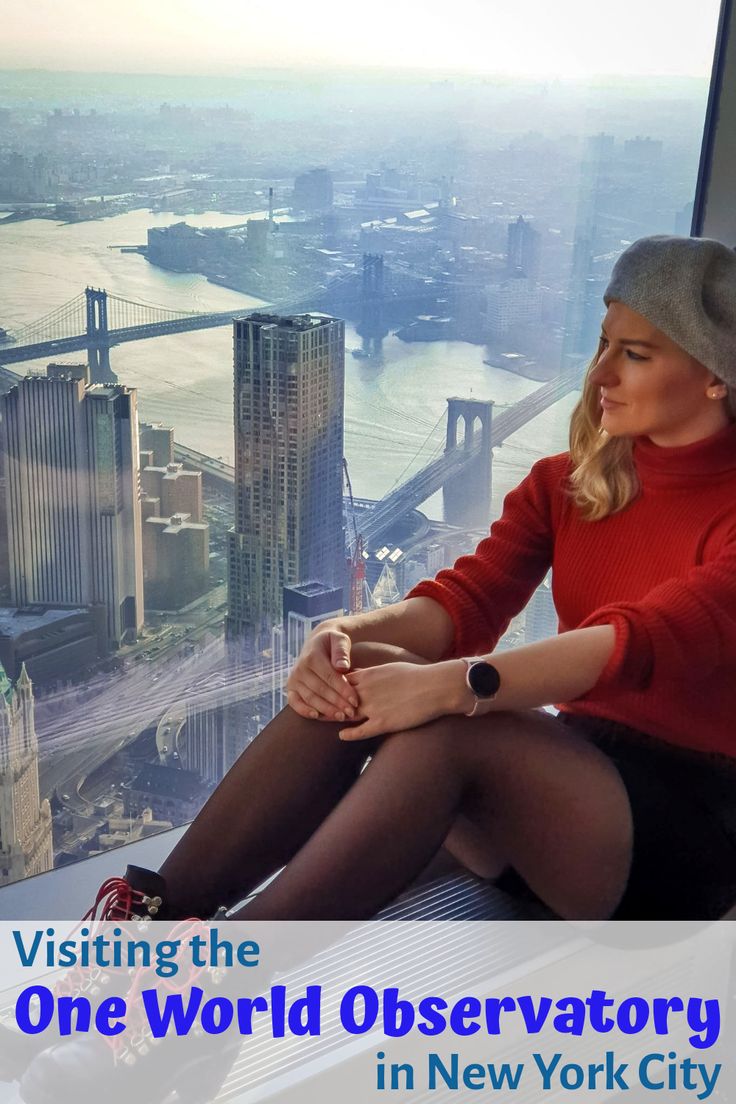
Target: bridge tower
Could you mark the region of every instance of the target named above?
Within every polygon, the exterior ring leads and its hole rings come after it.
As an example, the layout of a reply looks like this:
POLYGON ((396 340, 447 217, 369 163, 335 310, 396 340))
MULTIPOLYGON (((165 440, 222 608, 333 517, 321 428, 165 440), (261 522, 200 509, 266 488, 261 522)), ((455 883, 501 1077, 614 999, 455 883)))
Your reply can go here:
POLYGON ((363 339, 363 350, 372 356, 380 353, 382 339, 389 333, 384 321, 384 261, 382 255, 363 254, 361 318, 357 331, 363 339))
POLYGON ((87 348, 91 383, 116 382, 111 372, 109 353, 110 348, 107 305, 107 291, 88 287, 85 289, 86 303, 86 330, 88 341, 87 348))
POLYGON ((486 401, 448 397, 447 430, 445 453, 446 457, 460 449, 468 452, 480 445, 479 455, 456 475, 450 477, 443 486, 444 520, 450 524, 468 528, 486 528, 490 523, 492 464, 491 439, 493 400, 486 401), (462 418, 464 429, 463 440, 458 444, 457 436, 458 424, 462 418))

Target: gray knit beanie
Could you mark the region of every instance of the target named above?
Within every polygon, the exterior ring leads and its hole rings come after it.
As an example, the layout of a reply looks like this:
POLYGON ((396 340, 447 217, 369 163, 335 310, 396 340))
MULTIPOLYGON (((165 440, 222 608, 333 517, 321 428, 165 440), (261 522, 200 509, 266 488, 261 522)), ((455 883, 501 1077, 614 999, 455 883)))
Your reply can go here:
POLYGON ((731 388, 736 388, 736 252, 717 240, 703 238, 657 235, 636 240, 617 258, 603 301, 608 306, 611 300, 619 301, 641 315, 693 357, 710 370, 731 388))

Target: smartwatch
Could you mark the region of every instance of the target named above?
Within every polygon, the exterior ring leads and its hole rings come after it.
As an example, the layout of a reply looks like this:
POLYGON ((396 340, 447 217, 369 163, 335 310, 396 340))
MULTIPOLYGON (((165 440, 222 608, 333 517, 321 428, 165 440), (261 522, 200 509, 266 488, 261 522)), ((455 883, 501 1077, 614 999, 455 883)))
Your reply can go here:
POLYGON ((464 715, 469 716, 476 716, 480 703, 493 700, 496 696, 500 687, 501 681, 499 673, 496 667, 489 663, 476 657, 462 657, 467 665, 466 678, 466 684, 474 695, 476 700, 472 710, 464 715))

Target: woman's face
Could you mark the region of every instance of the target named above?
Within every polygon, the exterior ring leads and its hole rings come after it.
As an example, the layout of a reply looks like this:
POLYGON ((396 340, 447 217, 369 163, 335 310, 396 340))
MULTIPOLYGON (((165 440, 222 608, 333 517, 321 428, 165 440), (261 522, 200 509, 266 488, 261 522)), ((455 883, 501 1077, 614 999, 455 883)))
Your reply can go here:
POLYGON ((672 447, 689 444, 711 435, 727 424, 730 419, 726 401, 721 401, 727 389, 711 372, 640 315, 618 301, 611 301, 602 324, 602 349, 589 378, 602 401, 601 426, 612 436, 648 436, 655 444, 672 447), (716 391, 719 401, 708 397, 708 393, 716 391))

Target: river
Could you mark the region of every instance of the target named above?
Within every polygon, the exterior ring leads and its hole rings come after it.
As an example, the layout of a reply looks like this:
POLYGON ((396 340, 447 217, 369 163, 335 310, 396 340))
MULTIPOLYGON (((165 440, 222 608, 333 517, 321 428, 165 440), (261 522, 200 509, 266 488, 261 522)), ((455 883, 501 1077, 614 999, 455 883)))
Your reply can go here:
MULTIPOLYGON (((494 400, 498 411, 539 387, 538 383, 483 363, 485 348, 461 342, 405 343, 392 335, 385 341, 382 363, 346 356, 346 419, 345 448, 355 495, 376 499, 442 451, 446 398, 455 395, 494 400)), ((145 244, 147 228, 181 221, 174 216, 139 210, 111 218, 70 225, 37 219, 0 226, 0 325, 10 330, 31 323, 80 294, 86 285, 101 287, 122 297, 182 310, 246 310, 259 306, 259 300, 209 283, 200 275, 172 273, 150 265, 141 255, 122 253, 111 246, 145 244)), ((121 383, 138 389, 141 417, 173 425, 177 441, 233 463, 232 396, 232 333, 227 327, 125 344, 111 350, 111 365, 121 383)), ((503 496, 524 476, 535 459, 567 448, 567 423, 578 394, 571 394, 518 431, 494 455, 494 511, 499 512, 503 496)), ((241 223, 248 215, 211 212, 186 219, 195 226, 223 226, 241 223)), ((431 517, 441 517, 441 495, 436 495, 423 507, 431 517)), ((347 350, 361 345, 352 325, 346 328, 347 350)), ((46 361, 27 364, 28 369, 43 368, 46 361)))

